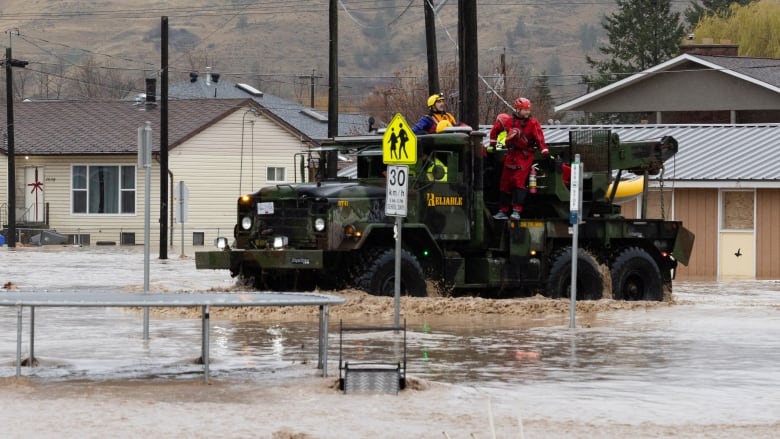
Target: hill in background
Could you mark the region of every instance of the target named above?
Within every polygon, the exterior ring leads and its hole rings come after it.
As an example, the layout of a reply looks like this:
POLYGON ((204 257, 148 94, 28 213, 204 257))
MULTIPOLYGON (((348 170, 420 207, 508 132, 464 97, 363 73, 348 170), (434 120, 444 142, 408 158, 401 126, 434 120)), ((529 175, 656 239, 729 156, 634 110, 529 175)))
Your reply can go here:
MULTIPOLYGON (((310 86, 314 81, 318 106, 326 106, 328 63, 328 3, 324 1, 292 0, 207 2, 202 0, 80 1, 7 0, 0 5, 0 19, 15 58, 30 61, 30 72, 50 72, 47 81, 28 77, 24 85, 26 94, 52 98, 52 82, 64 78, 77 81, 89 80, 74 70, 88 61, 122 74, 138 92, 143 91, 143 77, 159 69, 161 16, 169 17, 171 81, 187 80, 190 70, 204 71, 207 65, 231 81, 247 82, 268 93, 309 103, 310 86)), ((534 75, 548 73, 555 102, 562 102, 583 94, 579 76, 589 72, 584 61, 586 51, 595 54, 601 29, 600 18, 616 6, 609 2, 587 3, 558 0, 533 2, 489 0, 478 2, 479 45, 481 72, 487 76, 495 72, 500 55, 505 52, 507 64, 520 66, 534 75)), ((424 75, 426 59, 423 2, 411 0, 341 0, 339 14, 339 69, 341 102, 358 103, 379 86, 401 71, 424 75)), ((457 1, 449 0, 442 6, 437 19, 437 41, 440 63, 456 62, 457 1)), ((506 81, 521 81, 529 79, 508 77, 506 81)))

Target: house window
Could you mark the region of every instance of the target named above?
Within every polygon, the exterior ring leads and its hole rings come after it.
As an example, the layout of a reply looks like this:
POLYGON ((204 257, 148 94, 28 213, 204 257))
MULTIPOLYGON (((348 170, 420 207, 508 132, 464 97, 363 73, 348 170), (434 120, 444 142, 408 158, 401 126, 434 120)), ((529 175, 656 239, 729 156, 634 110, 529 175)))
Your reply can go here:
POLYGON ((72 167, 72 213, 91 214, 135 214, 135 193, 136 179, 134 166, 92 166, 81 165, 72 167))
POLYGON ((267 182, 286 182, 285 168, 283 167, 267 167, 267 182))
POLYGON ((205 233, 203 232, 193 232, 193 237, 192 235, 193 241, 193 246, 203 246, 205 242, 205 233))
POLYGON ((730 230, 753 230, 754 226, 754 193, 751 191, 723 191, 722 196, 722 228, 730 230))

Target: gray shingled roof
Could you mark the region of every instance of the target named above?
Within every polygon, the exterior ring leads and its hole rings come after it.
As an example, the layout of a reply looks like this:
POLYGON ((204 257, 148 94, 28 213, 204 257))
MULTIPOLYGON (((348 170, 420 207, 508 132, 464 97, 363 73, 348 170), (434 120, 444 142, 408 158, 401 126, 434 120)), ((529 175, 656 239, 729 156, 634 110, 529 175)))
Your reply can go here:
MULTIPOLYGON (((208 85, 204 78, 200 77, 194 82, 183 82, 170 85, 168 93, 169 99, 184 99, 205 98, 216 99, 239 98, 250 98, 307 137, 316 141, 320 141, 328 138, 327 134, 328 128, 327 113, 266 93, 261 96, 255 96, 237 87, 236 83, 222 79, 216 83, 212 82, 208 85), (320 115, 313 117, 305 113, 320 115)), ((339 135, 354 135, 368 132, 368 116, 359 114, 339 112, 338 129, 339 135)))
POLYGON ((753 78, 760 81, 780 88, 780 59, 744 57, 714 56, 705 55, 694 55, 695 57, 719 66, 730 71, 736 72, 753 78))
POLYGON ((780 150, 780 124, 762 124, 760 125, 629 125, 616 126, 548 125, 543 127, 546 140, 550 142, 568 141, 568 131, 575 130, 600 129, 610 129, 618 134, 621 141, 631 141, 657 139, 670 135, 678 141, 680 151, 665 164, 664 178, 668 180, 685 181, 727 181, 780 182, 780 168, 775 159, 780 150))
MULTIPOLYGON (((154 151, 159 151, 160 105, 150 109, 127 101, 46 101, 42 102, 26 102, 14 104, 14 142, 16 154, 42 155, 95 154, 137 154, 137 128, 144 126, 146 121, 151 122, 153 133, 154 151)), ((255 104, 250 99, 198 100, 170 101, 168 107, 168 145, 172 148, 240 108, 255 104)), ((0 110, 0 120, 6 121, 6 109, 4 105, 0 110)), ((7 155, 7 145, 4 138, 2 149, 7 155)))

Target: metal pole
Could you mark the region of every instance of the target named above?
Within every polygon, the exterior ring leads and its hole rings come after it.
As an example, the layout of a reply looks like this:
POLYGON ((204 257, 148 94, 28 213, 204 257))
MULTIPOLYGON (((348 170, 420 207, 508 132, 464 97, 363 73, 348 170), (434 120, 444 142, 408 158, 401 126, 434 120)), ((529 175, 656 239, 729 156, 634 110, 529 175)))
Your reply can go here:
POLYGON ((324 305, 319 305, 318 335, 318 359, 317 368, 322 370, 323 366, 323 334, 324 330, 323 326, 324 312, 324 305))
POLYGON ((17 304, 17 329, 16 364, 16 376, 19 377, 21 376, 21 355, 22 333, 22 306, 17 304))
POLYGON ((28 367, 33 367, 35 359, 34 352, 34 309, 35 309, 32 305, 30 308, 30 331, 29 356, 29 360, 28 367))
POLYGON ((179 203, 180 210, 179 210, 181 218, 179 218, 181 225, 181 249, 180 256, 182 259, 185 255, 184 246, 184 207, 185 209, 184 202, 184 197, 185 193, 184 184, 182 180, 179 185, 178 203, 179 203))
POLYGON ((576 279, 577 279, 578 251, 578 224, 574 224, 573 226, 572 260, 571 275, 571 285, 570 308, 570 328, 575 328, 576 326, 575 322, 576 310, 577 284, 576 279))
POLYGON ((209 382, 209 332, 210 306, 206 305, 202 307, 202 358, 204 365, 204 380, 207 385, 209 382))
POLYGON ((328 335, 329 313, 329 306, 324 304, 323 309, 323 321, 322 325, 323 327, 322 342, 323 360, 322 376, 327 377, 328 350, 328 335))
MULTIPOLYGON (((150 159, 152 147, 152 133, 151 122, 147 121, 144 130, 143 140, 144 144, 144 151, 143 164, 145 171, 144 206, 144 293, 149 293, 150 275, 150 214, 151 204, 150 199, 151 187, 151 161, 150 159)), ((143 340, 149 340, 149 307, 144 307, 143 312, 143 340)))
POLYGON ((572 259, 570 285, 570 328, 575 328, 577 287, 578 239, 578 225, 580 221, 582 198, 582 166, 580 162, 580 155, 576 153, 572 168, 571 190, 570 203, 570 221, 572 228, 572 259))
POLYGON ((400 298, 401 276, 401 263, 402 241, 402 217, 400 216, 396 216, 395 231, 396 238, 395 247, 395 257, 394 300, 394 325, 397 329, 399 325, 400 317, 400 298))

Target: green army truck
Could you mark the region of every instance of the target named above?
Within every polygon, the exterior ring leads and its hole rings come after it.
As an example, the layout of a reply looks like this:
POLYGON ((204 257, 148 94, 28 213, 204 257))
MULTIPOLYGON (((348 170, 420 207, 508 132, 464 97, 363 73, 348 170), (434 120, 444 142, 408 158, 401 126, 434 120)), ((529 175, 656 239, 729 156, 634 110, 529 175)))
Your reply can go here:
MULTIPOLYGON (((570 191, 563 171, 577 153, 584 164, 582 205, 577 256, 577 290, 579 299, 663 300, 671 294, 672 281, 678 263, 688 264, 694 237, 680 222, 657 219, 627 219, 621 215, 621 206, 613 202, 620 172, 627 171, 642 175, 658 175, 665 161, 677 152, 677 142, 671 137, 639 142, 621 142, 617 135, 606 130, 570 131, 569 142, 548 145, 555 159, 537 157, 536 193, 527 195, 521 220, 496 220, 492 215, 498 207, 500 173, 505 150, 486 151, 483 132, 455 129, 445 133, 417 136, 418 163, 410 166, 407 215, 402 221, 401 294, 420 296, 435 293, 479 295, 485 297, 510 297, 539 293, 553 298, 568 297, 571 284, 572 242, 569 207, 570 191)), ((269 186, 239 198, 233 240, 218 238, 218 250, 195 253, 198 269, 224 269, 263 290, 298 291, 355 287, 376 295, 393 295, 395 279, 395 218, 385 215, 386 169, 382 155, 382 136, 337 137, 319 149, 319 159, 301 162, 314 164, 316 177, 313 182, 269 186), (357 177, 338 177, 337 154, 351 154, 357 163, 357 177)))

